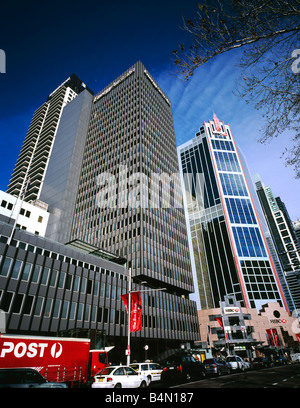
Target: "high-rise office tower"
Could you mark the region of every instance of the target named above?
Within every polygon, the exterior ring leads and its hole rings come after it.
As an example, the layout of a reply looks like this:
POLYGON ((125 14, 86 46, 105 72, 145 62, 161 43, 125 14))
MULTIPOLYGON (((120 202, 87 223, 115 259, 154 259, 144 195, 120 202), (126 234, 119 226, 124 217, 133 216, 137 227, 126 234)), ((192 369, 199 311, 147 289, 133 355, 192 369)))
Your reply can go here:
POLYGON ((287 210, 284 204, 279 197, 275 197, 270 187, 263 184, 258 175, 255 175, 255 183, 258 195, 263 211, 266 220, 283 270, 294 304, 297 309, 300 309, 300 280, 299 276, 300 268, 300 257, 297 237, 287 210))
POLYGON ((36 110, 34 114, 15 167, 6 192, 15 196, 19 196, 28 180, 30 180, 30 186, 24 201, 33 201, 39 199, 44 177, 46 172, 61 116, 64 107, 79 94, 82 90, 86 89, 85 84, 75 75, 73 74, 49 95, 45 103, 36 110))
POLYGON ((198 286, 198 307, 205 309, 217 307, 226 295, 234 295, 237 301, 241 301, 244 306, 259 309, 262 305, 271 301, 279 301, 287 310, 287 305, 257 214, 236 144, 229 126, 221 123, 214 113, 214 119, 204 123, 195 138, 179 147, 178 150, 185 194, 185 202, 189 226, 190 242, 194 260, 194 273, 196 277, 195 285, 198 286))
POLYGON ((300 221, 298 218, 297 220, 292 222, 293 226, 295 232, 299 243, 299 248, 300 246, 300 221))
POLYGON ((194 291, 187 238, 173 121, 170 101, 140 61, 93 97, 85 90, 64 108, 40 197, 49 207, 50 216, 46 236, 62 243, 73 241, 86 243, 124 257, 135 281, 144 282, 153 289, 166 288, 165 292, 157 291, 144 297, 145 326, 139 336, 147 336, 151 330, 151 337, 187 340, 197 340, 199 334, 195 302, 188 300, 188 295, 194 291), (162 334, 165 329, 167 334, 162 334))

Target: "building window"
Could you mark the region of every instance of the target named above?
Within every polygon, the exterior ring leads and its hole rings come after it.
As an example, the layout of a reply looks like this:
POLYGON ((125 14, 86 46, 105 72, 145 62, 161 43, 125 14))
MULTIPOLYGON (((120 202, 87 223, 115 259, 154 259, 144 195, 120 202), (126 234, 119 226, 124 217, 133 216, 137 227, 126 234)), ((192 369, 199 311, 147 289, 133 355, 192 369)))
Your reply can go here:
POLYGON ((27 295, 25 299, 24 307, 23 312, 25 314, 29 315, 31 314, 31 310, 33 303, 34 297, 29 295, 27 295))
POLYGON ((77 314, 77 320, 82 320, 83 316, 83 303, 79 303, 78 305, 77 314))
POLYGON ((46 302, 45 310, 44 312, 44 316, 49 317, 50 317, 51 309, 52 305, 52 301, 54 300, 48 298, 46 302))
POLYGON ((68 301, 64 301, 63 304, 62 313, 61 317, 63 318, 67 318, 68 309, 69 307, 69 303, 68 301))
POLYGON ((65 272, 61 272, 59 276, 58 288, 63 288, 64 286, 65 278, 66 274, 65 272))
POLYGON ((14 279, 18 279, 18 278, 22 264, 22 261, 16 260, 14 265, 12 271, 11 277, 14 279))
POLYGON ((39 279, 40 272, 42 267, 39 265, 35 265, 33 273, 32 281, 33 283, 37 283, 39 279))
POLYGON ((72 281, 73 279, 72 275, 67 275, 66 282, 66 287, 65 285, 66 290, 70 290, 72 285, 72 281))
POLYGON ((37 300, 34 311, 34 315, 36 316, 40 316, 41 314, 42 307, 44 299, 42 297, 38 297, 37 300))
POLYGON ((56 285, 57 273, 59 272, 56 270, 52 270, 51 274, 50 285, 51 287, 55 287, 56 285))
POLYGON ((12 313, 20 313, 21 308, 24 296, 23 294, 16 294, 14 300, 13 304, 12 313))
POLYGON ((84 317, 84 319, 85 321, 89 321, 90 315, 90 306, 88 303, 85 308, 84 317))
POLYGON ((59 316, 61 301, 61 300, 56 299, 55 301, 53 314, 53 318, 58 318, 59 316))
POLYGON ((10 308, 11 304, 12 296, 13 298, 13 293, 11 292, 4 292, 3 295, 1 303, 1 308, 4 312, 8 312, 10 308))
POLYGON ((46 285, 47 283, 50 269, 46 267, 44 267, 42 275, 41 283, 42 285, 46 285))
POLYGON ((27 262, 24 267, 23 273, 22 276, 22 280, 24 281, 28 281, 31 270, 33 265, 32 264, 27 262))
POLYGON ((0 275, 3 276, 7 276, 9 272, 10 267, 12 262, 12 258, 6 257, 5 257, 1 270, 0 275))
POLYGON ((77 303, 73 302, 72 302, 71 306, 70 315, 70 320, 74 320, 75 319, 76 309, 77 303))

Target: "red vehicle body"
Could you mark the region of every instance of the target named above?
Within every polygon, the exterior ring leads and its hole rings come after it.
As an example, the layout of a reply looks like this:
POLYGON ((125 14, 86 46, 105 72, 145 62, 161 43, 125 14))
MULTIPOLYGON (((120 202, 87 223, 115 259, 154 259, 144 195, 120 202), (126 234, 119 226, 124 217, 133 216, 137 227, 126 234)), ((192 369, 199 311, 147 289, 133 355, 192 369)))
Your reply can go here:
POLYGON ((108 366, 108 357, 107 352, 112 348, 107 348, 103 350, 90 350, 90 339, 74 338, 52 337, 28 336, 0 334, 0 368, 33 368, 40 372, 49 382, 63 382, 72 384, 77 383, 84 383, 102 369, 108 366))

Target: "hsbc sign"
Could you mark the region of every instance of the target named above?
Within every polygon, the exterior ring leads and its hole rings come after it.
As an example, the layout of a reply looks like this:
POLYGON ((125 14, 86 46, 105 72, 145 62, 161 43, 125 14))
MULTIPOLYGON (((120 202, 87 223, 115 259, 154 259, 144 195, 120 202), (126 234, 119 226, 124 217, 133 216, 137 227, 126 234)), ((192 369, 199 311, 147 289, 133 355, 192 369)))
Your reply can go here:
MULTIPOLYGON (((21 358, 25 356, 29 358, 40 357, 45 357, 45 352, 49 347, 49 343, 45 343, 41 342, 38 343, 34 342, 26 344, 25 342, 21 342, 15 343, 9 341, 5 341, 3 344, 0 355, 0 358, 4 358, 8 355, 12 354, 17 358, 21 358)), ((63 348, 61 343, 57 342, 51 345, 50 351, 50 355, 54 358, 58 358, 62 354, 63 348)))
POLYGON ((240 313, 240 308, 238 307, 224 307, 224 314, 231 314, 240 313))

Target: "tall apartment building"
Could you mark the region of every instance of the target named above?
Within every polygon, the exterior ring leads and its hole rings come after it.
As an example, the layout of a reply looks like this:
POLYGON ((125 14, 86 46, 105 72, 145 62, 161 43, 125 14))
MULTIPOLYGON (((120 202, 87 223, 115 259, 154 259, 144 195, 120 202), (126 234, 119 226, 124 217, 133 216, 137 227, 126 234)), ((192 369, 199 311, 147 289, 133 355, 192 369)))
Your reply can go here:
POLYGON ((198 307, 205 309, 219 307, 219 302, 224 300, 225 296, 233 296, 245 307, 260 309, 262 305, 271 301, 277 301, 287 309, 287 305, 259 220, 237 147, 229 125, 220 122, 214 113, 213 121, 204 122, 195 138, 179 147, 178 152, 182 175, 186 211, 188 219, 191 251, 194 259, 194 272, 196 279, 195 285, 198 286, 198 307))
POLYGON ((86 89, 86 85, 75 75, 73 74, 49 95, 45 103, 36 110, 34 114, 25 139, 18 158, 6 192, 18 197, 23 189, 26 182, 30 179, 30 187, 25 199, 25 201, 33 201, 39 199, 44 177, 46 172, 61 116, 64 107, 79 94, 82 90, 86 89))
MULTIPOLYGON (((298 220, 292 222, 293 226, 295 232, 299 243, 300 243, 300 219, 296 219, 298 220)), ((299 246, 300 248, 300 245, 299 246)))
MULTIPOLYGON (((39 199, 48 204, 49 220, 45 236, 53 242, 70 245, 78 250, 90 253, 113 253, 127 260, 125 275, 130 267, 135 284, 142 283, 145 289, 154 291, 142 292, 143 306, 143 330, 132 334, 132 340, 139 351, 146 344, 158 351, 199 340, 199 328, 195 303, 189 299, 189 294, 194 291, 181 190, 173 121, 170 101, 140 61, 139 61, 95 96, 87 89, 83 89, 62 111, 43 182, 38 192, 39 199)), ((114 331, 120 336, 119 321, 113 317, 110 327, 110 334, 114 331)), ((96 328, 103 330, 103 323, 96 310, 96 328)), ((105 299, 108 317, 115 301, 105 299)))
POLYGON ((263 184, 258 175, 255 175, 255 183, 258 196, 262 207, 265 218, 268 224, 269 228, 277 253, 279 259, 296 309, 300 309, 300 256, 297 236, 294 229, 287 210, 284 204, 279 197, 275 197, 270 187, 263 184))

